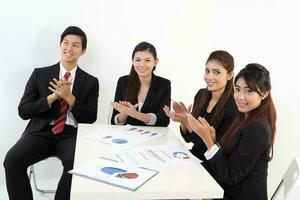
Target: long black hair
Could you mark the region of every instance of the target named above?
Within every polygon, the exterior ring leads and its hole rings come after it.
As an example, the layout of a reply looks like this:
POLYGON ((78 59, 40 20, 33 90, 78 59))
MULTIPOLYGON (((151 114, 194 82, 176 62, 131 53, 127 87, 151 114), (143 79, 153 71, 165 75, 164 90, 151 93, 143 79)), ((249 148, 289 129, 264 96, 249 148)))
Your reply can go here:
MULTIPOLYGON (((125 100, 131 102, 132 104, 136 104, 138 101, 137 97, 140 89, 141 84, 137 73, 136 72, 133 65, 132 65, 129 76, 128 77, 127 85, 125 91, 125 100)), ((132 59, 133 61, 136 52, 142 51, 146 51, 150 52, 153 56, 156 61, 157 59, 157 53, 155 47, 151 44, 147 42, 142 42, 135 46, 135 47, 132 53, 132 59)), ((152 73, 155 69, 155 65, 154 67, 152 73)))

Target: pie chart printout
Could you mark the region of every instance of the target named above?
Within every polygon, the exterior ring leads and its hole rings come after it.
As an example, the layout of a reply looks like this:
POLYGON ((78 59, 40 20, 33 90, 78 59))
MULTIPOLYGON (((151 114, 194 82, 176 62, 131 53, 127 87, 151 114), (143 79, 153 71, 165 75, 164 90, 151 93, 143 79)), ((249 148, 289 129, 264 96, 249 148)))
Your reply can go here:
POLYGON ((187 153, 178 151, 176 152, 174 152, 173 155, 175 158, 182 159, 189 159, 190 157, 187 153))
POLYGON ((129 173, 125 170, 119 168, 111 167, 104 167, 100 170, 103 172, 110 175, 114 176, 118 178, 127 179, 135 179, 139 176, 138 175, 137 173, 129 173))

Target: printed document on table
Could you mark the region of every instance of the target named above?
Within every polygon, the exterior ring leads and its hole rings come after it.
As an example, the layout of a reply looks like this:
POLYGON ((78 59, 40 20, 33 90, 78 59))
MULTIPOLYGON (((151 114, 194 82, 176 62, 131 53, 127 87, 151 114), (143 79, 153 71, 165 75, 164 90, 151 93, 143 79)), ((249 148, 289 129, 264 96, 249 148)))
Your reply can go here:
POLYGON ((146 168, 130 166, 107 158, 99 158, 88 163, 78 168, 72 169, 69 173, 87 178, 105 183, 126 189, 133 191, 137 190, 140 187, 157 174, 159 173, 158 171, 146 168))
POLYGON ((111 144, 115 146, 127 146, 139 144, 162 136, 166 134, 163 133, 146 130, 140 127, 136 126, 133 126, 128 125, 124 126, 109 126, 102 129, 101 132, 93 133, 87 135, 86 137, 91 139, 98 140, 111 144))
POLYGON ((111 148, 112 154, 114 154, 117 159, 121 162, 127 163, 135 166, 170 165, 187 164, 191 164, 195 163, 199 164, 203 162, 196 157, 187 149, 179 146, 159 145, 155 145, 151 146, 139 146, 124 148, 111 148))

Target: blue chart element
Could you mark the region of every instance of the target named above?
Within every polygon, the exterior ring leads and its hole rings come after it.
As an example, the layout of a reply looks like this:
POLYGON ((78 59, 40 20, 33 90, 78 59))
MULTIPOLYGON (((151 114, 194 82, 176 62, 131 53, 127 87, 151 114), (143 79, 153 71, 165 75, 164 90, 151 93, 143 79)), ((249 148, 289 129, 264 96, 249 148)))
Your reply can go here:
POLYGON ((173 152, 173 156, 176 158, 181 159, 189 159, 190 158, 188 154, 184 152, 173 152))
POLYGON ((128 143, 129 142, 125 139, 113 139, 112 141, 113 143, 122 144, 128 143))
POLYGON ((119 173, 117 174, 122 173, 127 171, 122 169, 111 167, 104 167, 100 170, 103 172, 107 174, 112 175, 116 173, 119 173))

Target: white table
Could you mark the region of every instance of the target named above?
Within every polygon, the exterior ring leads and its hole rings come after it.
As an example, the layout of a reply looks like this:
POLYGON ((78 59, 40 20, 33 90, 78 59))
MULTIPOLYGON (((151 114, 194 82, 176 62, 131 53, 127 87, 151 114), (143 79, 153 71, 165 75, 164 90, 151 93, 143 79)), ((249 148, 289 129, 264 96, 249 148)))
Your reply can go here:
MULTIPOLYGON (((144 185, 135 192, 130 191, 117 187, 78 176, 74 175, 72 180, 71 197, 72 200, 115 199, 181 199, 221 198, 223 194, 223 190, 200 164, 189 164, 191 165, 169 166, 161 166, 155 169, 161 172, 151 179, 144 185)), ((109 145, 100 141, 92 140, 84 137, 85 135, 96 131, 100 133, 103 128, 108 125, 95 124, 95 125, 87 124, 80 124, 78 130, 77 141, 75 155, 74 168, 81 166, 101 156, 113 158, 110 152, 108 149, 109 145)), ((184 146, 170 129, 165 127, 143 127, 143 128, 159 132, 163 132, 167 135, 152 140, 142 144, 144 145, 162 145, 166 144, 171 145, 177 145, 184 146)))

